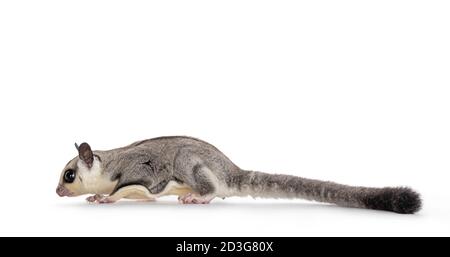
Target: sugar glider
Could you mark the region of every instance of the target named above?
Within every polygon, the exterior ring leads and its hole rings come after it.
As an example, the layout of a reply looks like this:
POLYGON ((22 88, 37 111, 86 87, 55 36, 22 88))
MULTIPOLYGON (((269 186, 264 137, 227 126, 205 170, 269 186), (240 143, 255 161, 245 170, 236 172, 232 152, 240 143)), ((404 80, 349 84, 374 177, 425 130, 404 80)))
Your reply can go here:
POLYGON ((222 198, 234 196, 247 196, 267 198, 299 198, 335 204, 341 206, 390 211, 398 213, 411 214, 417 212, 421 207, 421 200, 419 194, 407 187, 391 187, 379 188, 357 187, 287 175, 270 174, 266 173, 241 169, 214 146, 201 140, 189 137, 177 136, 155 138, 136 142, 128 146, 106 151, 92 151, 90 146, 86 142, 79 145, 75 144, 79 154, 69 162, 62 171, 56 192, 60 196, 76 196, 86 194, 94 194, 86 200, 95 203, 112 203, 124 198, 132 199, 153 200, 161 196, 170 195, 177 195, 180 202, 186 204, 205 204, 217 197, 222 198))

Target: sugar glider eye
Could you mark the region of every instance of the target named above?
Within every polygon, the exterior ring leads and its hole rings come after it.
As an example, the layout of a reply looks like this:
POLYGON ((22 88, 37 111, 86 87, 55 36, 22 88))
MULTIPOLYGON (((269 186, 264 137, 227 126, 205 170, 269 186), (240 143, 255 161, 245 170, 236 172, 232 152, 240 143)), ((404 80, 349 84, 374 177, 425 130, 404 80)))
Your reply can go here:
POLYGON ((66 170, 64 174, 64 182, 69 183, 73 183, 75 179, 76 175, 76 172, 74 170, 70 169, 68 170, 66 170))

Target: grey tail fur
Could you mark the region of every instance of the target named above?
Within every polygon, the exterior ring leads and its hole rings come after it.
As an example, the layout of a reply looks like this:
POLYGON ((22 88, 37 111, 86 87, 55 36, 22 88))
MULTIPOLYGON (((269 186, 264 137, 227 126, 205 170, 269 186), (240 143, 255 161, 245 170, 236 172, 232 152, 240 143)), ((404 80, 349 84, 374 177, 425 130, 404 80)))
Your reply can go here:
POLYGON ((374 188, 349 186, 330 182, 308 179, 287 175, 276 175, 252 171, 242 171, 239 175, 234 177, 232 182, 242 194, 247 194, 254 197, 269 198, 299 198, 321 202, 336 204, 340 206, 362 208, 378 210, 390 211, 403 214, 411 214, 420 210, 422 204, 419 194, 407 187, 396 187, 374 188))

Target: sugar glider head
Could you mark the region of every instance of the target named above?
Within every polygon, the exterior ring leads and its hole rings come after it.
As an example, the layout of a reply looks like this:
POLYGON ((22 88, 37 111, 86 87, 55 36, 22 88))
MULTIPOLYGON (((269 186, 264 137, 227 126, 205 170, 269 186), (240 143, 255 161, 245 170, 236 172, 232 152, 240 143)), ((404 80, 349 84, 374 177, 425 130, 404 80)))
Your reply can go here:
POLYGON ((78 155, 70 161, 68 163, 62 171, 56 192, 60 196, 77 196, 90 193, 95 194, 106 194, 111 192, 114 188, 114 184, 110 179, 108 175, 103 172, 103 167, 101 158, 93 152, 88 143, 83 143, 80 145, 75 144, 78 151, 78 155))

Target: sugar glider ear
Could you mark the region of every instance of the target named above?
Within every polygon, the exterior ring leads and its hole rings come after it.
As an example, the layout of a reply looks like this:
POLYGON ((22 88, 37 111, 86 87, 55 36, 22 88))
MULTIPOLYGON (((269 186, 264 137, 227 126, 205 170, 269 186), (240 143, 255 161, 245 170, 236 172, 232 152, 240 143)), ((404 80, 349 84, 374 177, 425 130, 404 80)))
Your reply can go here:
POLYGON ((82 143, 79 147, 75 142, 75 147, 76 147, 78 151, 79 157, 88 167, 88 168, 92 168, 94 159, 94 156, 90 146, 86 143, 82 143))

